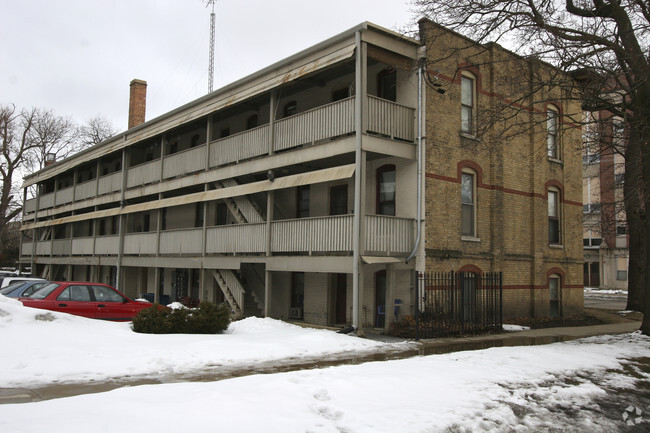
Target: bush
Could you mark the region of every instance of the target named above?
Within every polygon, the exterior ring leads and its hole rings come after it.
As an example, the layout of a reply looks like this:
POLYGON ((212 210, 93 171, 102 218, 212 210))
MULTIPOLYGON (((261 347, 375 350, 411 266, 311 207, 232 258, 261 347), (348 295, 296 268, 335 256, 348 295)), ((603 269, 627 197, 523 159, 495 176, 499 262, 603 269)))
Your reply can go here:
POLYGON ((202 301, 197 309, 189 309, 183 308, 174 310, 155 304, 151 307, 143 310, 138 313, 133 320, 133 331, 141 333, 163 334, 168 333, 209 334, 221 333, 226 330, 230 322, 230 308, 225 304, 218 304, 202 301))

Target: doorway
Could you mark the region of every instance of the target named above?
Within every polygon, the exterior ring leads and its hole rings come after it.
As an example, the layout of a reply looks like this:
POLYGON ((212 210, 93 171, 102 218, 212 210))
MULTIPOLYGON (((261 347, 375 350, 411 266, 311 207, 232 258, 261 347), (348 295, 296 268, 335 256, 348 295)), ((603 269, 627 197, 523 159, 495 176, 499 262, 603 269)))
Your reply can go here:
POLYGON ((385 324, 386 312, 386 270, 380 271, 375 274, 375 313, 376 311, 375 326, 377 328, 384 328, 385 324))

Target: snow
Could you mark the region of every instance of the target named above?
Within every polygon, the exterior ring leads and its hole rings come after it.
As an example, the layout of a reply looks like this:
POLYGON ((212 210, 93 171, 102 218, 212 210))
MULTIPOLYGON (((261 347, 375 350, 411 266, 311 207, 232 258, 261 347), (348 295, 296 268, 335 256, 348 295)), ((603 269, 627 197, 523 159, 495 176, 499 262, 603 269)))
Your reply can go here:
MULTIPOLYGON (((629 403, 622 404, 617 420, 602 418, 597 404, 613 389, 633 389, 650 376, 638 368, 632 376, 622 369, 635 369, 632 360, 650 355, 650 338, 635 333, 616 336, 604 336, 542 346, 506 347, 271 374, 257 374, 217 381, 172 383, 123 387, 111 391, 29 403, 0 405, 0 431, 16 433, 48 432, 52 433, 99 432, 139 431, 143 432, 214 431, 267 432, 498 432, 573 431, 612 432, 627 426, 621 417, 629 403)), ((226 334, 209 336, 177 335, 144 335, 131 332, 129 324, 103 322, 26 308, 16 301, 0 297, 0 387, 31 387, 59 382, 85 383, 131 375, 166 377, 173 373, 222 368, 324 358, 344 355, 410 348, 413 343, 382 343, 324 330, 307 329, 271 319, 248 319, 232 323, 226 334)))
POLYGON ((591 295, 623 295, 628 296, 628 290, 614 289, 602 289, 598 288, 584 287, 584 294, 588 296, 591 295))
POLYGON ((518 325, 508 324, 502 324, 502 329, 507 332, 514 332, 519 331, 528 330, 531 328, 530 327, 518 325))

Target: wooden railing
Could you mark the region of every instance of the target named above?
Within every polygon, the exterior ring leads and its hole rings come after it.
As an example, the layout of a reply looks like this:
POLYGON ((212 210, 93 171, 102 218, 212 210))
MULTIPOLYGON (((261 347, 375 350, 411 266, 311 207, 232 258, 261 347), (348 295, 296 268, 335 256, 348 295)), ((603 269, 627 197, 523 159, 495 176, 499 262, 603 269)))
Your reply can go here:
POLYGON ((214 167, 247 159, 267 154, 269 149, 269 124, 226 137, 210 143, 210 159, 209 166, 214 167))
POLYGON ((296 219, 272 222, 271 227, 271 251, 276 252, 305 252, 310 254, 314 252, 335 252, 352 250, 352 231, 353 215, 344 215, 340 216, 332 216, 296 219))
POLYGON ((274 126, 274 151, 285 150, 305 144, 315 143, 322 140, 355 132, 354 109, 354 98, 348 98, 307 111, 278 121, 274 126))
POLYGON ((161 160, 159 159, 139 164, 128 169, 127 178, 127 187, 130 188, 154 182, 158 182, 160 180, 161 160))
MULTIPOLYGON (((271 253, 298 253, 311 254, 315 252, 324 253, 348 252, 353 250, 352 231, 354 217, 350 214, 274 221, 271 225, 271 253)), ((414 242, 414 219, 377 215, 367 215, 365 221, 363 253, 378 255, 404 255, 411 252, 414 242)), ((124 254, 131 255, 181 254, 188 255, 202 255, 203 238, 203 229, 198 228, 164 231, 160 232, 160 245, 157 232, 139 233, 129 233, 124 236, 124 254)), ((205 253, 212 254, 266 253, 267 225, 265 221, 260 223, 234 224, 206 228, 205 253)), ((98 236, 93 244, 93 238, 81 238, 40 241, 36 243, 36 255, 49 256, 53 243, 53 255, 105 255, 118 254, 119 245, 118 236, 98 236)), ((22 256, 32 255, 33 243, 23 243, 22 256)))
POLYGON ((179 176, 203 170, 206 168, 206 144, 185 150, 179 152, 168 156, 163 159, 163 178, 167 179, 168 178, 179 176))
POLYGON ((202 241, 203 231, 201 227, 197 229, 181 229, 161 232, 160 237, 160 243, 159 252, 162 254, 201 254, 202 250, 202 241))
POLYGON ((415 119, 415 110, 411 108, 383 99, 372 96, 368 96, 368 132, 374 133, 395 139, 412 142, 415 138, 415 129, 414 125, 415 119))

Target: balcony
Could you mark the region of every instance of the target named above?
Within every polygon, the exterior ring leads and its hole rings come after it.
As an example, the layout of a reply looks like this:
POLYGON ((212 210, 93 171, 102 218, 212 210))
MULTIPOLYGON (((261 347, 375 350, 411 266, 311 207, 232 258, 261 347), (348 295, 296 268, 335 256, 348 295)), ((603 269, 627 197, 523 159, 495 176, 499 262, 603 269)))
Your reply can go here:
MULTIPOLYGON (((340 215, 275 221, 270 224, 271 234, 271 253, 278 255, 287 254, 335 254, 353 252, 353 215, 340 215)), ((124 234, 124 255, 175 255, 198 256, 202 255, 204 231, 200 228, 194 228, 154 232, 124 234)), ((380 215, 367 215, 365 221, 363 253, 383 256, 404 255, 411 252, 414 242, 414 220, 380 215)), ((261 223, 238 224, 210 227, 205 230, 205 254, 266 254, 267 222, 261 223)), ((41 241, 36 243, 35 256, 66 255, 117 255, 119 248, 119 236, 111 235, 94 238, 90 237, 41 241)), ((33 243, 23 242, 22 256, 30 256, 34 247, 33 243)))
MULTIPOLYGON (((127 169, 126 188, 134 188, 172 178, 206 170, 252 158, 261 157, 269 154, 270 136, 271 125, 267 124, 223 138, 152 161, 143 163, 127 169)), ((356 133, 355 115, 355 97, 344 99, 273 122, 273 152, 280 152, 306 145, 312 145, 356 133)), ((367 117, 364 132, 374 135, 412 143, 415 139, 415 109, 376 97, 367 96, 367 117)), ((118 171, 88 182, 40 196, 39 209, 45 209, 91 198, 96 194, 100 196, 120 191, 122 187, 122 171, 118 171)), ((36 211, 35 199, 29 199, 25 205, 25 214, 36 211)))

